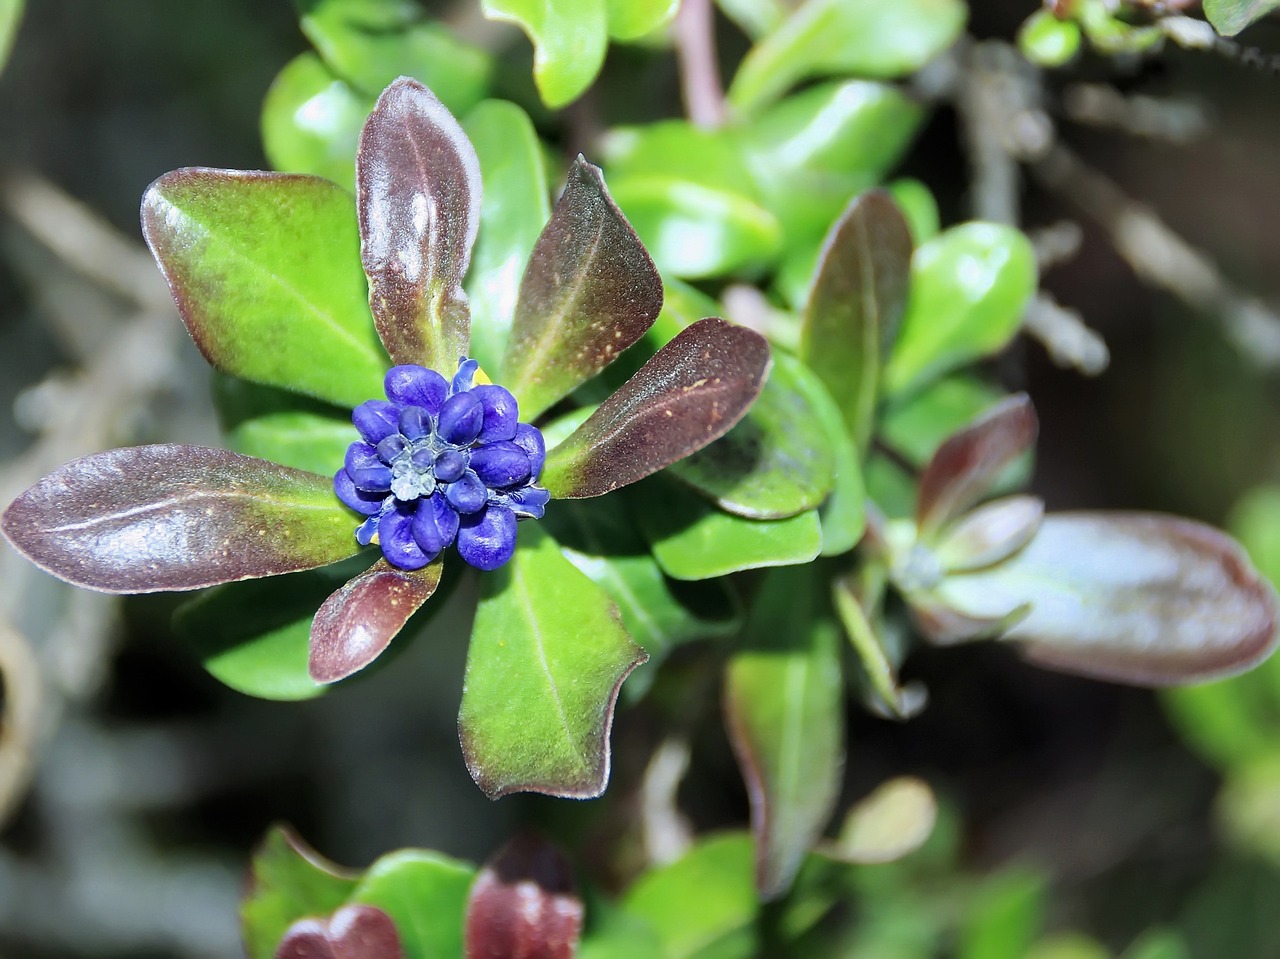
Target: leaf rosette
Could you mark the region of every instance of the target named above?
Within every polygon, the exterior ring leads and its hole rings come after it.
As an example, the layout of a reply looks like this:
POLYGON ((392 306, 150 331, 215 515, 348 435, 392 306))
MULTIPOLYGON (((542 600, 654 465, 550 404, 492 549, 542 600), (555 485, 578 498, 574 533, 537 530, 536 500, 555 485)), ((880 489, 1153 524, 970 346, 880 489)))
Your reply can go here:
MULTIPOLYGON (((143 230, 193 340, 216 370, 255 385, 228 390, 245 402, 232 419, 232 441, 290 462, 185 445, 146 446, 94 454, 61 467, 19 496, 4 513, 3 532, 29 559, 70 583, 113 593, 183 590, 329 566, 377 543, 383 556, 329 595, 315 614, 282 615, 244 636, 224 627, 222 670, 248 691, 285 690, 295 699, 367 667, 436 591, 450 552, 489 574, 483 577, 460 720, 460 737, 473 778, 492 797, 526 789, 584 798, 604 791, 609 769, 608 735, 618 688, 647 655, 630 637, 609 594, 574 566, 545 533, 517 538, 516 521, 541 517, 549 499, 591 498, 641 480, 709 444, 736 425, 761 390, 771 362, 763 337, 713 317, 695 321, 664 346, 561 441, 546 449, 537 423, 647 332, 662 307, 662 284, 644 248, 608 194, 599 170, 579 158, 528 260, 508 322, 506 351, 487 372, 470 358, 471 312, 465 282, 481 222, 481 163, 463 127, 424 85, 403 77, 385 89, 362 130, 356 161, 356 197, 319 176, 190 168, 164 175, 147 190, 142 207, 143 230), (355 431, 338 423, 341 407, 352 408, 355 431)), ((232 610, 236 603, 205 597, 186 619, 232 610)))

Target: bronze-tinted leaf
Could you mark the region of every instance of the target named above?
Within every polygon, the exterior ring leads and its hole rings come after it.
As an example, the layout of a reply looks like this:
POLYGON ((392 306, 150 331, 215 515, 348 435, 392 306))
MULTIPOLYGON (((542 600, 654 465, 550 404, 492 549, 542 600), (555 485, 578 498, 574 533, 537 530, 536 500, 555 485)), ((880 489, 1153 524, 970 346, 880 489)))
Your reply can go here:
POLYGON ((286 933, 275 953, 275 959, 403 959, 404 955, 399 935, 391 918, 380 909, 365 905, 347 905, 340 909, 328 920, 309 918, 296 921, 286 933))
POLYGON ((345 678, 368 665, 382 653, 415 611, 431 597, 439 584, 443 562, 439 559, 418 571, 404 571, 391 566, 385 559, 379 559, 370 569, 354 577, 325 600, 313 620, 308 668, 311 678, 319 683, 330 683, 345 678))
POLYGON ((1044 514, 1044 502, 1037 497, 1028 495, 1013 495, 983 504, 960 518, 943 532, 935 552, 942 568, 949 572, 960 572, 980 569, 1001 562, 1026 545, 1036 533, 1044 514))
POLYGON ((836 401, 859 450, 865 452, 869 440, 880 383, 881 367, 893 344, 905 308, 910 281, 912 242, 909 228, 895 202, 883 191, 871 191, 856 198, 832 227, 820 252, 817 272, 803 316, 799 354, 820 377, 836 401))
POLYGON ((575 891, 571 868, 563 856, 545 841, 531 837, 523 837, 512 841, 484 866, 473 886, 467 908, 465 959, 571 959, 576 954, 583 921, 583 905, 575 891))
POLYGON ((1030 613, 1005 633, 1006 639, 1021 640, 1026 657, 1047 668, 1120 682, 1158 686, 1202 681, 1244 671, 1269 655, 1276 643, 1276 600, 1271 588, 1253 569, 1239 545, 1221 531, 1186 519, 1146 513, 1072 513, 1047 515, 1033 541, 1007 561, 980 572, 947 576, 936 592, 950 607, 975 617, 998 616, 1019 604, 1030 603, 1030 613))
POLYGON ((716 318, 707 318, 690 325, 660 350, 567 439, 549 452, 541 481, 557 498, 581 498, 600 495, 637 481, 699 449, 725 433, 741 418, 761 389, 770 364, 769 344, 761 335, 716 318))
POLYGON ((76 585, 109 592, 133 593, 188 589, 318 567, 357 553, 352 515, 336 500, 330 478, 223 450, 183 445, 156 445, 113 450, 84 457, 58 468, 18 497, 5 512, 0 524, 8 540, 35 564, 76 585))
POLYGON ((971 424, 945 440, 934 454, 920 478, 916 515, 920 536, 927 539, 978 501, 986 494, 1003 469, 1033 445, 1038 431, 1038 422, 1029 398, 1024 394, 1016 394, 998 404, 971 424))
POLYGON ((569 171, 566 187, 532 253, 522 281, 501 378, 518 398, 523 418, 529 421, 608 365, 647 331, 662 308, 662 282, 648 253, 607 192, 600 170, 579 157, 569 171))
POLYGON ((481 188, 479 163, 474 150, 458 122, 423 84, 402 76, 383 91, 362 132, 357 157, 357 199, 362 261, 369 280, 370 305, 380 337, 395 364, 417 363, 450 374, 469 347, 470 313, 462 283, 478 231, 481 188))

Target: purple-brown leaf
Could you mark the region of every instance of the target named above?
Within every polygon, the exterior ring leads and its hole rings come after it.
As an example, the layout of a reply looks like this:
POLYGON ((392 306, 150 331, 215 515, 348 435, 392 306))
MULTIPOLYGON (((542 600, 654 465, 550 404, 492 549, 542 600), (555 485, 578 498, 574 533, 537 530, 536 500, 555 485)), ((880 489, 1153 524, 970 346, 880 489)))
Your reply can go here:
POLYGON ((936 551, 941 567, 948 572, 960 572, 980 569, 1001 562, 1026 545, 1036 533, 1044 514, 1044 503, 1039 498, 1028 495, 1015 495, 1002 498, 982 505, 962 516, 942 532, 936 551))
POLYGON ((108 592, 131 593, 189 589, 324 566, 358 552, 351 515, 335 498, 330 478, 219 449, 180 445, 156 445, 113 450, 85 457, 62 466, 20 495, 5 511, 0 526, 11 543, 38 566, 74 584, 108 592))
POLYGON ((998 616, 1019 604, 1030 603, 1030 613, 1006 632, 1004 638, 1021 641, 1024 654, 1037 664, 1060 671, 1137 685, 1160 686, 1204 681, 1244 671, 1268 656, 1276 644, 1276 600, 1272 589, 1251 566, 1240 545, 1219 530, 1182 518, 1148 513, 1071 513, 1047 515, 1030 544, 1005 562, 978 572, 946 576, 936 593, 949 606, 970 616, 998 616))
POLYGON ((1037 419, 1029 398, 1024 394, 1016 394, 998 404, 978 419, 943 442, 927 465, 920 479, 916 516, 920 537, 927 539, 982 498, 1005 468, 1034 444, 1038 428, 1037 419))
POLYGON ((466 925, 465 959, 571 959, 576 954, 583 921, 583 905, 576 893, 570 866, 560 853, 541 839, 522 837, 512 841, 484 866, 472 888, 467 910, 466 925))
POLYGON ((450 374, 469 347, 470 312, 462 285, 478 230, 481 190, 479 163, 475 151, 458 122, 425 86, 402 76, 383 91, 361 134, 356 160, 358 213, 362 260, 369 282, 370 305, 379 335, 395 364, 418 364, 450 374))
POLYGON ((299 920, 290 927, 275 952, 275 959, 403 959, 404 955, 399 935, 391 918, 380 909, 365 905, 348 905, 339 909, 329 920, 310 918, 299 920))
POLYGON ((347 677, 368 665, 384 651, 413 613, 433 595, 439 583, 443 565, 439 559, 420 570, 406 571, 393 567, 380 558, 370 569, 351 579, 324 602, 313 620, 308 668, 311 678, 318 683, 332 683, 347 677))
POLYGON ((912 242, 909 227, 891 196, 877 189, 855 198, 825 239, 814 284, 802 319, 800 357, 819 375, 835 400, 860 451, 866 451, 880 387, 881 367, 893 344, 905 309, 910 281, 912 242))
POLYGON ((696 451, 725 433, 742 417, 760 391, 771 362, 768 341, 752 331, 717 318, 706 318, 689 326, 669 342, 562 443, 548 453, 542 481, 556 498, 582 498, 600 495, 635 482, 696 451))
POLYGON ((520 287, 511 334, 503 365, 502 380, 518 398, 524 419, 532 419, 611 363, 620 353, 644 335, 660 311, 663 300, 662 282, 648 253, 607 192, 600 170, 579 157, 570 169, 566 186, 533 250, 520 287))

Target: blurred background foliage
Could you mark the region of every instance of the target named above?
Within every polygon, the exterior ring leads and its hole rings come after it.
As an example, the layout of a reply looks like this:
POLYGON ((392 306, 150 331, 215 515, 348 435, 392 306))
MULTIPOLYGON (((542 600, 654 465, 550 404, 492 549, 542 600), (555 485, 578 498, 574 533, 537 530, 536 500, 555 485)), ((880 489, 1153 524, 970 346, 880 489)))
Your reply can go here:
MULTIPOLYGON (((33 708, 16 678, 37 667, 50 677, 59 722, 42 737, 31 791, 15 805, 0 837, 0 954, 32 958, 236 956, 235 908, 248 851, 273 821, 288 821, 334 861, 363 865, 396 846, 422 846, 479 862, 522 825, 533 824, 574 852, 579 870, 616 889, 629 874, 625 851, 637 839, 632 796, 646 757, 672 725, 691 736, 691 759, 680 802, 699 834, 742 824, 747 803, 698 660, 713 653, 689 646, 665 664, 662 694, 620 714, 614 732, 615 779, 606 799, 585 805, 523 795, 492 804, 475 789, 459 759, 455 723, 467 631, 456 595, 433 634, 340 695, 296 705, 250 700, 218 685, 170 637, 171 598, 71 598, 17 569, 6 549, 0 587, 4 610, 40 642, 36 667, 3 645, 9 715, 33 708)), ((1050 959, 1280 956, 1273 916, 1280 875, 1280 667, 1275 661, 1248 677, 1164 696, 1039 672, 1000 647, 980 645, 916 652, 904 673, 930 686, 930 707, 910 724, 888 723, 851 708, 842 806, 898 774, 925 778, 941 799, 941 821, 925 847, 897 864, 848 868, 845 899, 814 933, 813 955, 1050 959)), ((105 421, 59 424, 70 436, 62 459, 124 439, 217 442, 205 368, 136 259, 137 200, 152 178, 183 165, 264 168, 258 116, 268 88, 282 66, 311 48, 285 0, 188 4, 63 1, 28 6, 0 87, 0 407, 1 491, 15 492, 31 455, 29 428, 58 417, 61 390, 102 389, 105 421), (121 390, 85 374, 116 348, 146 376, 121 390), (91 249, 99 219, 120 233, 91 249), (45 180, 84 205, 64 209, 45 180)), ((1033 488, 1051 507, 1166 509, 1230 527, 1273 581, 1280 576, 1280 486, 1280 424, 1280 378, 1268 356, 1239 349, 1217 316, 1142 283, 1097 225, 1082 217, 1079 254, 1044 273, 1043 285, 1103 335, 1111 354, 1108 372, 1092 379, 1055 367, 1038 344, 1022 339, 997 362, 1001 381, 1034 396, 1042 424, 1033 488)), ((1217 261, 1235 286, 1280 304, 1277 79, 1229 60, 1171 46, 1153 60, 1084 58, 1047 82, 1050 113, 1067 111, 1071 83, 1100 82, 1132 96, 1172 97, 1208 118, 1205 132, 1182 142, 1063 122, 1058 132, 1071 148, 1217 261)), ((611 125, 680 114, 679 91, 670 50, 610 47, 605 80, 560 123, 532 95, 528 41, 462 6, 435 11, 443 21, 497 49, 496 91, 525 105, 555 150, 584 149, 603 118, 611 125)), ((970 169, 957 116, 944 108, 927 116, 899 173, 930 184, 946 225, 971 216, 970 169)), ((988 0, 971 7, 971 36, 1012 40, 1031 4, 988 0)), ((1077 217, 1077 210, 1032 182, 1021 197, 1026 228, 1077 217)), ((1261 49, 1280 50, 1280 22, 1262 21, 1245 36, 1261 49)), ((727 20, 719 24, 729 58, 748 46, 727 20)))

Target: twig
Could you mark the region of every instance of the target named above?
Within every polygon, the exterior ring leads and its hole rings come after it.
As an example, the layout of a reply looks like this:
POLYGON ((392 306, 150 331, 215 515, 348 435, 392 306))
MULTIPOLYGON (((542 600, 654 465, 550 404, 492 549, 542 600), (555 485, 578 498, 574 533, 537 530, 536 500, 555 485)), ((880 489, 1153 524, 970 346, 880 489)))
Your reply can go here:
POLYGON ((652 864, 662 864, 674 861, 687 851, 693 840, 693 832, 688 820, 679 812, 677 799, 679 787, 688 770, 690 759, 690 746, 684 738, 668 738, 661 743, 655 751, 645 772, 640 791, 641 826, 647 861, 652 864))
POLYGON ((674 39, 680 74, 682 92, 687 115, 694 124, 706 128, 715 128, 723 125, 727 117, 724 91, 719 72, 719 65, 714 33, 714 10, 711 0, 682 0, 674 25, 674 39))
POLYGON ((1098 376, 1108 367, 1110 358, 1106 343, 1098 333, 1086 325, 1078 312, 1061 306, 1048 294, 1038 293, 1023 315, 1022 326, 1023 331, 1043 344, 1051 360, 1060 367, 1073 368, 1085 376, 1098 376))

